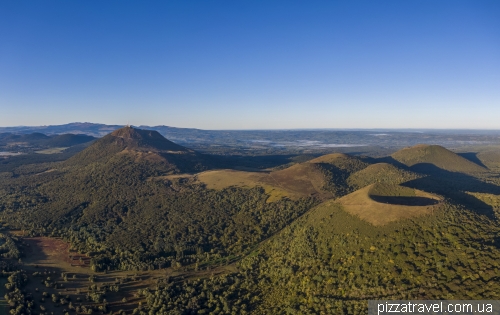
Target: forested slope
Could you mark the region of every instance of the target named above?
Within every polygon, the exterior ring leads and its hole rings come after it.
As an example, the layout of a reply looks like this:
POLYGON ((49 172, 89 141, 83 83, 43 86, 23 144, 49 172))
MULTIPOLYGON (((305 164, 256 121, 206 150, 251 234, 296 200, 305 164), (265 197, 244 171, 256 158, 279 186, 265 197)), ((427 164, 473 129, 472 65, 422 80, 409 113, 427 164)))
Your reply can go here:
MULTIPOLYGON (((0 219, 11 227, 21 229, 25 235, 60 237, 70 243, 72 249, 89 256, 91 269, 99 273, 114 270, 144 271, 164 269, 181 270, 194 276, 186 278, 159 277, 154 285, 140 287, 135 296, 147 302, 135 309, 136 314, 365 314, 368 299, 499 299, 500 259, 498 212, 486 200, 494 200, 500 193, 497 175, 441 147, 420 146, 402 151, 384 159, 367 159, 340 154, 330 154, 279 169, 251 172, 244 184, 212 185, 197 179, 201 171, 215 169, 217 159, 180 146, 153 132, 126 127, 96 141, 86 149, 63 162, 19 166, 0 174, 0 219), (271 197, 264 186, 272 184, 284 190, 303 192, 291 198, 285 194, 271 197), (212 268, 229 265, 224 275, 211 274, 212 268), (363 209, 363 215, 349 208, 364 203, 374 207, 363 209), (385 215, 391 211, 391 220, 373 221, 373 217, 385 215), (410 217, 397 212, 415 212, 410 217)), ((13 244, 22 242, 5 235, 6 244, 0 246, 5 261, 19 258, 13 244)), ((240 176, 245 171, 219 170, 229 176, 240 176)), ((5 268, 14 268, 12 264, 4 264, 5 268)))

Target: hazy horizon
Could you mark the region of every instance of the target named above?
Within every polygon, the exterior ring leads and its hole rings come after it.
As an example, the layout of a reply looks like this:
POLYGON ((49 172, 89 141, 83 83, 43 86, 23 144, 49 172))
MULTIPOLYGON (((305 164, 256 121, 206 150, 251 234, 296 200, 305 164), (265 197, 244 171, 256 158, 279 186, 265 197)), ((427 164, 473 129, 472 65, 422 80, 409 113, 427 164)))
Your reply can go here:
POLYGON ((274 128, 254 129, 250 128, 246 129, 209 129, 193 127, 178 127, 167 125, 145 125, 123 124, 107 124, 96 122, 68 122, 70 123, 57 124, 25 125, 0 125, 0 129, 7 128, 35 128, 54 127, 75 124, 87 124, 111 126, 130 126, 135 128, 148 127, 154 128, 155 127, 164 127, 184 129, 193 129, 209 131, 295 131, 293 130, 302 131, 352 131, 397 132, 445 132, 483 132, 487 133, 492 132, 500 132, 500 129, 470 128, 354 128, 306 128, 308 127, 300 128, 274 128))
POLYGON ((307 3, 291 1, 236 3, 231 2, 141 3, 128 1, 90 2, 22 2, 4 2, 0 4, 0 126, 31 126, 64 124, 73 121, 96 121, 107 124, 160 125, 211 130, 327 129, 466 129, 495 130, 500 129, 500 35, 500 2, 442 1, 438 2, 398 1, 315 2, 307 3))

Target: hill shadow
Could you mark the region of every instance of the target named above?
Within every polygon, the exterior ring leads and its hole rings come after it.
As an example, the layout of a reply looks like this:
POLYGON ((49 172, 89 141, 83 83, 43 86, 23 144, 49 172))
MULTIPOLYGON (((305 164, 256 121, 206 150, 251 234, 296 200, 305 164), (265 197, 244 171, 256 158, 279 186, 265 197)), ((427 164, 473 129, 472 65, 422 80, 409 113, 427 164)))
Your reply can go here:
POLYGON ((487 169, 489 168, 485 165, 483 163, 477 156, 477 153, 473 152, 468 152, 464 153, 458 153, 456 154, 478 165, 487 169))
POLYGON ((500 236, 498 236, 494 238, 494 246, 498 248, 499 250, 500 248, 500 236))
POLYGON ((434 199, 424 197, 408 196, 390 196, 370 195, 371 199, 377 202, 395 205, 412 206, 429 206, 434 205, 439 203, 439 201, 434 199))
POLYGON ((363 161, 370 163, 385 163, 390 164, 404 170, 411 170, 411 168, 404 164, 396 160, 392 157, 390 156, 386 156, 388 157, 374 158, 369 158, 363 161))
POLYGON ((496 219, 493 207, 465 192, 484 193, 500 195, 500 187, 482 181, 473 176, 461 173, 452 172, 444 170, 432 164, 426 163, 421 163, 408 168, 411 170, 428 176, 404 183, 403 186, 417 189, 441 195, 458 203, 463 205, 479 214, 485 215, 492 219, 496 219))
POLYGON ((241 170, 241 169, 258 171, 267 168, 271 168, 290 163, 297 154, 291 155, 272 155, 250 156, 238 156, 234 155, 226 156, 213 155, 205 154, 204 156, 210 163, 211 168, 216 169, 234 169, 241 170))

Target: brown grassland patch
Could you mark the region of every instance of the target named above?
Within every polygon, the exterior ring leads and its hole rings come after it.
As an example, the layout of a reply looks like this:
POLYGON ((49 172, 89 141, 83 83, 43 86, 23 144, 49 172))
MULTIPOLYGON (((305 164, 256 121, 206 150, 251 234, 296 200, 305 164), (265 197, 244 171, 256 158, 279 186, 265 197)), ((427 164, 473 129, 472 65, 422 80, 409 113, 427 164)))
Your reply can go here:
POLYGON ((307 196, 318 195, 322 197, 331 197, 333 196, 322 189, 325 184, 325 180, 324 176, 313 163, 300 163, 292 166, 286 169, 272 172, 264 180, 269 183, 273 183, 286 190, 302 196, 307 196))
POLYGON ((161 180, 186 179, 205 184, 208 189, 212 189, 219 190, 230 187, 240 187, 245 188, 262 187, 269 196, 267 202, 273 202, 285 197, 296 200, 302 197, 313 196, 317 196, 326 198, 331 197, 331 194, 323 190, 324 178, 320 171, 315 168, 314 164, 310 163, 296 164, 284 170, 269 172, 251 172, 227 169, 225 170, 214 170, 206 171, 196 174, 181 174, 155 177, 148 180, 161 180))
POLYGON ((267 202, 271 202, 276 201, 284 197, 287 197, 291 199, 297 199, 305 194, 291 191, 282 187, 270 177, 270 173, 256 172, 250 172, 231 170, 217 170, 215 171, 209 171, 200 173, 196 175, 197 180, 205 184, 207 188, 212 189, 220 190, 231 186, 249 188, 259 186, 263 188, 269 197, 267 202))
MULTIPOLYGON (((428 205, 424 206, 418 205, 406 205, 378 202, 374 200, 371 191, 375 190, 377 184, 372 184, 339 199, 339 202, 348 213, 355 215, 375 226, 381 226, 397 220, 409 218, 424 215, 431 214, 435 208, 437 206, 441 204, 442 198, 426 192, 414 189, 414 196, 437 201, 434 205, 428 205)), ((405 198, 403 197, 394 197, 397 198, 405 198)))
POLYGON ((243 187, 254 187, 259 186, 264 188, 269 196, 268 203, 286 197, 294 200, 302 197, 315 196, 325 199, 333 197, 331 193, 326 192, 323 188, 325 184, 325 180, 324 176, 314 163, 300 163, 282 170, 267 172, 250 172, 230 170, 225 170, 209 171, 197 174, 196 178, 207 185, 207 188, 214 189, 221 189, 232 186, 243 187))

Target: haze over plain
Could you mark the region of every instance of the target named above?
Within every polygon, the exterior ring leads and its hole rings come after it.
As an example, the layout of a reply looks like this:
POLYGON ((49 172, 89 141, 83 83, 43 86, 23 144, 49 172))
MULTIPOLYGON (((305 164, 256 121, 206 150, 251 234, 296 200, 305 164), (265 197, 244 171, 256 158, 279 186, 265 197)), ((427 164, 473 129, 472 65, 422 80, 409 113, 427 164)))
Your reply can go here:
POLYGON ((100 2, 0 2, 0 126, 54 124, 87 121, 111 124, 163 125, 211 129, 345 128, 475 128, 498 129, 500 90, 500 4, 495 1, 450 1, 428 2, 410 1, 300 2, 296 1, 208 2, 198 1, 186 3, 116 1, 100 2))

